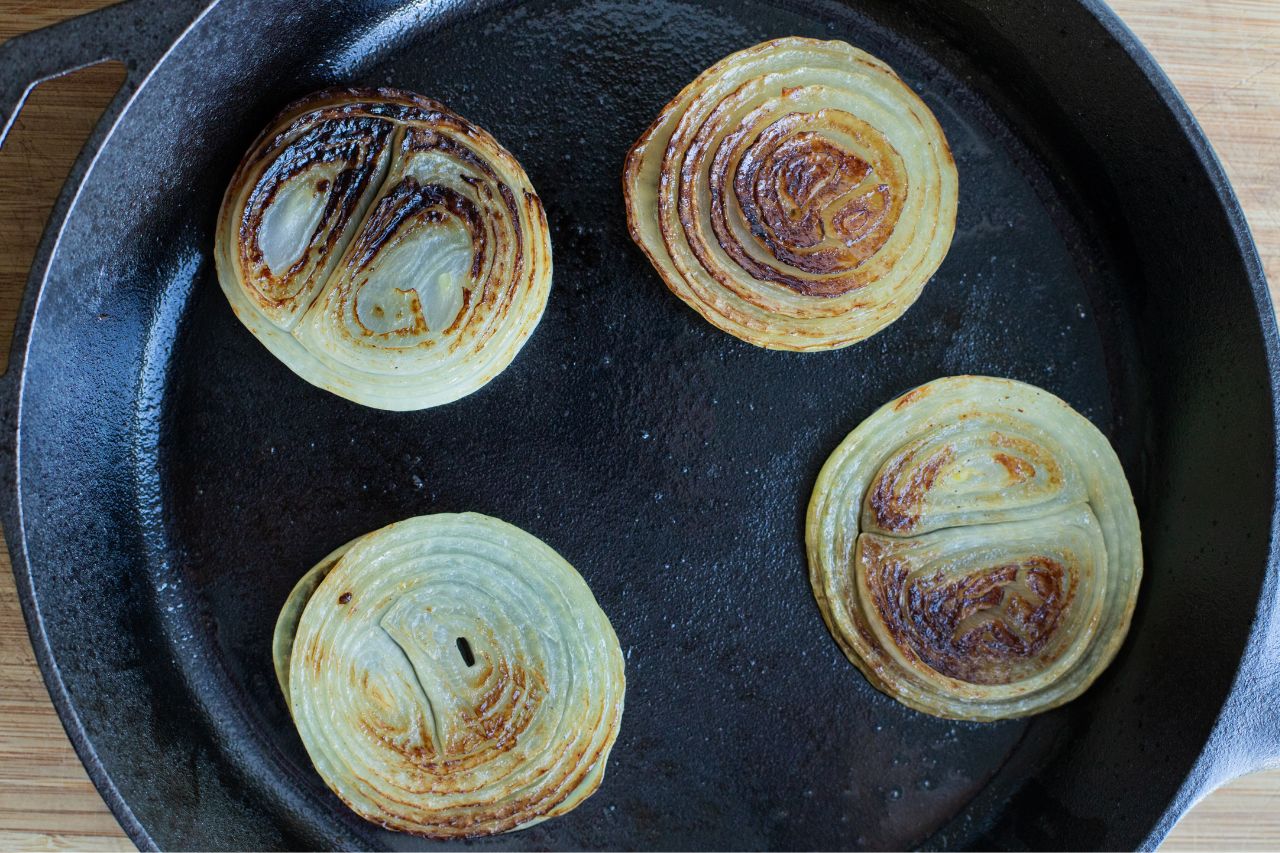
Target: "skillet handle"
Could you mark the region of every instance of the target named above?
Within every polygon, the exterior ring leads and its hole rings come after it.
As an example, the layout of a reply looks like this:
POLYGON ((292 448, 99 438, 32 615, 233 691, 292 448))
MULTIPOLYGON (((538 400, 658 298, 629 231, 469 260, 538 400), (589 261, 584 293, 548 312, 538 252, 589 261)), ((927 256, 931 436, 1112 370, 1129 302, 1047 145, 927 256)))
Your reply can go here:
POLYGON ((1224 731, 1222 741, 1232 746, 1237 761, 1226 769, 1230 775, 1239 775, 1258 770, 1280 768, 1280 569, 1272 565, 1260 594, 1260 611, 1237 673, 1235 685, 1218 723, 1224 731))
POLYGON ((128 97, 184 27, 192 21, 200 6, 171 0, 130 0, 18 36, 0 45, 0 146, 4 142, 19 111, 34 87, 41 82, 105 60, 119 60, 126 63, 128 74, 120 92, 128 97))
POLYGON ((1259 611, 1242 657, 1231 692, 1210 734, 1206 748, 1144 847, 1154 847, 1182 816, 1200 799, 1218 787, 1248 773, 1280 767, 1280 570, 1273 564, 1268 571, 1261 590, 1259 611))
POLYGON ((100 148, 139 86, 173 43, 201 14, 207 0, 129 0, 12 38, 0 45, 0 146, 4 142, 30 92, 43 81, 107 60, 120 60, 126 65, 126 77, 86 142, 47 218, 44 234, 34 257, 13 332, 9 367, 0 378, 0 460, 11 458, 16 426, 15 377, 20 371, 32 317, 50 257, 76 193, 100 148))

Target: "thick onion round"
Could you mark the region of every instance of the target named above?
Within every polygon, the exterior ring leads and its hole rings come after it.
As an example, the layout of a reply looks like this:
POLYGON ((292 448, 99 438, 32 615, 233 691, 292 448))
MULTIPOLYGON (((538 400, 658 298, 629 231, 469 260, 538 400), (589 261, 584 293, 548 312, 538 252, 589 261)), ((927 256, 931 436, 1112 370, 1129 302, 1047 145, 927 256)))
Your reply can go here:
POLYGON ((809 507, 806 535, 812 585, 824 618, 848 657, 876 687, 919 711, 953 719, 990 720, 1039 713, 1081 694, 1112 661, 1127 631, 1141 580, 1142 556, 1138 519, 1124 471, 1107 440, 1089 421, 1047 391, 1010 380, 963 375, 940 379, 912 390, 872 414, 841 443, 821 471, 809 507))
POLYGON ((772 349, 815 350, 838 348, 869 337, 905 313, 944 258, 954 233, 958 181, 950 150, 934 115, 885 63, 842 42, 783 37, 731 55, 706 70, 669 103, 628 154, 623 178, 630 231, 671 290, 714 325, 750 343, 772 349))
POLYGON ((268 349, 305 380, 361 404, 392 410, 420 409, 449 402, 481 388, 511 362, 540 320, 549 292, 552 271, 549 232, 542 207, 520 164, 486 132, 428 98, 392 89, 347 89, 317 93, 290 106, 263 133, 243 159, 225 195, 219 217, 215 251, 219 280, 237 316, 268 349))
POLYGON ((389 828, 442 839, 508 832, 572 810, 599 787, 620 725, 625 691, 624 662, 615 632, 580 575, 545 543, 516 527, 480 514, 440 514, 409 519, 365 535, 330 554, 300 580, 282 610, 276 628, 274 650, 277 673, 301 737, 315 767, 330 788, 360 816, 389 828))

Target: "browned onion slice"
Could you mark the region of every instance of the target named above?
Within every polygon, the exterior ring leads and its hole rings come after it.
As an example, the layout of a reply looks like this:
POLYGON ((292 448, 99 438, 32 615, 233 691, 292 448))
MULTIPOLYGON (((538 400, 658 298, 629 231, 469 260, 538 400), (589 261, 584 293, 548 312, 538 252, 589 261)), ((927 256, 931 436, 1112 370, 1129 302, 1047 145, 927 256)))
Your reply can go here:
POLYGON ((613 628, 582 577, 557 553, 530 533, 486 515, 441 513, 404 520, 365 535, 329 554, 299 581, 280 612, 273 643, 276 672, 298 732, 319 775, 361 817, 389 828, 441 839, 488 835, 526 827, 574 809, 599 787, 622 720, 625 689, 624 659, 613 628))
POLYGON ((812 585, 825 620, 850 660, 880 689, 919 711, 955 719, 990 720, 1034 714, 1067 702, 1085 690, 1113 659, 1128 629, 1143 569, 1138 517, 1123 469, 1106 439, 1089 421, 1047 391, 1009 380, 964 375, 936 380, 899 397, 869 416, 836 448, 820 474, 810 503, 806 535, 812 585))
POLYGON ((549 292, 552 268, 548 227, 542 207, 521 166, 489 134, 436 102, 411 93, 388 89, 348 89, 317 93, 285 109, 247 153, 228 188, 220 214, 215 252, 220 282, 238 317, 279 359, 308 381, 363 404, 388 409, 418 409, 449 402, 482 387, 509 364, 539 321, 549 292))
POLYGON ((811 350, 839 348, 872 335, 907 310, 945 256, 953 235, 957 195, 957 172, 941 128, 926 106, 883 62, 842 42, 783 37, 728 56, 702 74, 669 103, 628 154, 623 179, 630 231, 671 290, 716 326, 752 344, 774 349, 811 350))

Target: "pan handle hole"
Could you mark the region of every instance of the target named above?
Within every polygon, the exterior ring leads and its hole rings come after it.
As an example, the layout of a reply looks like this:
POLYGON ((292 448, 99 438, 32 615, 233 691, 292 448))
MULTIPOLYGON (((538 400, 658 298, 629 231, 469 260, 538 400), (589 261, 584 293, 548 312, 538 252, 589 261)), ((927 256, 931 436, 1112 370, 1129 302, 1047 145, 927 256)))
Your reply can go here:
POLYGON ((456 641, 457 647, 462 658, 467 667, 472 667, 475 663, 475 658, 469 643, 465 637, 458 637, 456 641))
MULTIPOLYGON (((126 79, 126 64, 114 60, 102 62, 36 84, 15 116, 11 132, 0 151, 0 198, 23 200, 20 209, 17 205, 0 220, 0 241, 6 260, 0 273, 0 374, 7 370, 11 338, 30 267, 35 256, 44 223, 73 164, 108 104, 126 79)), ((96 313, 99 322, 111 319, 110 313, 96 313)), ((17 76, 20 70, 15 67, 11 73, 17 76)))

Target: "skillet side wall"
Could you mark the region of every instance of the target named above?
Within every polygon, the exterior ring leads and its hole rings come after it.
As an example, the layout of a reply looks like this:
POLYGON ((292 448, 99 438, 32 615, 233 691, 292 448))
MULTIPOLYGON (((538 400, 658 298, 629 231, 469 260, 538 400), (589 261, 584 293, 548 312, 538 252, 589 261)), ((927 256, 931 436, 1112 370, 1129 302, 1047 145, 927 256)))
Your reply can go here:
MULTIPOLYGON (((1015 16, 1007 3, 979 1, 934 18, 956 43, 962 39, 1002 85, 1002 96, 1017 100, 1071 171, 1074 191, 1090 195, 1106 226, 1128 236, 1135 253, 1133 301, 1097 309, 1101 325, 1127 308, 1135 312, 1151 406, 1144 433, 1140 470, 1129 469, 1143 525, 1146 572, 1130 636, 1115 664, 1075 710, 1087 717, 1062 757, 1026 784, 975 847, 1054 846, 1066 837, 1078 846, 1107 849, 1131 846, 1152 826, 1151 816, 1174 799, 1191 767, 1240 759, 1221 738, 1206 744, 1238 668, 1267 567, 1275 503, 1274 382, 1268 369, 1276 324, 1244 217, 1229 217, 1218 201, 1220 190, 1232 193, 1219 166, 1207 174, 1189 132, 1151 93, 1153 85, 1124 51, 1142 48, 1120 25, 1120 43, 1084 6, 1015 16), (1107 818, 1078 825, 1081 814, 1107 818), (1079 47, 1086 44, 1091 61, 1081 61, 1079 47), (1244 285, 1255 275, 1260 292, 1244 285)), ((1142 843, 1153 847, 1171 826, 1167 820, 1142 843)), ((1195 783, 1214 785, 1222 779, 1209 775, 1195 783)))
MULTIPOLYGON (((167 463, 158 441, 193 425, 177 419, 172 399, 189 395, 191 309, 226 312, 211 287, 210 229, 225 180, 243 148, 283 101, 367 66, 367 53, 394 48, 425 23, 384 3, 315 7, 305 23, 285 15, 243 24, 249 7, 224 2, 173 54, 130 109, 75 206, 32 326, 19 421, 20 502, 36 600, 61 676, 107 774, 158 843, 167 848, 262 848, 370 844, 365 828, 349 817, 329 818, 317 837, 313 817, 333 808, 315 782, 268 779, 275 766, 297 760, 224 735, 210 705, 195 701, 201 675, 192 650, 220 633, 181 581, 183 566, 215 557, 172 547, 170 489, 156 475, 167 463), (268 79, 288 67, 288 90, 264 95, 253 81, 268 79), (361 35, 352 21, 384 22, 361 35), (258 785, 279 787, 265 799, 258 785)), ((1196 761, 1231 683, 1265 572, 1274 495, 1272 396, 1262 325, 1231 226, 1183 131, 1150 94, 1150 84, 1083 6, 981 3, 867 8, 955 68, 965 68, 1049 167, 1069 204, 1114 213, 1081 240, 1133 245, 1130 264, 1103 251, 1094 257, 1134 284, 1131 294, 1090 293, 1107 360, 1113 433, 1138 495, 1147 545, 1147 575, 1129 641, 1112 668, 1085 697, 1055 717, 1029 724, 1023 749, 931 843, 1011 847, 1133 847, 1146 837, 1196 761), (1135 322, 1145 371, 1130 340, 1135 322)), ((288 494, 280 494, 282 512, 256 533, 296 537, 288 494)), ((235 460, 231 476, 242 490, 260 486, 259 460, 235 460)), ((253 364, 265 361, 246 334, 229 334, 218 342, 253 364)), ((645 840, 584 831, 576 840, 586 846, 632 846, 645 840)), ((358 508, 348 523, 359 528, 388 520, 358 508)), ((761 836, 752 843, 787 847, 788 838, 761 836)), ((446 22, 462 4, 447 4, 434 13, 446 22)), ((503 843, 527 847, 536 837, 524 833, 503 843)))

